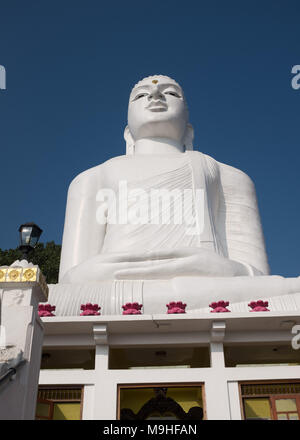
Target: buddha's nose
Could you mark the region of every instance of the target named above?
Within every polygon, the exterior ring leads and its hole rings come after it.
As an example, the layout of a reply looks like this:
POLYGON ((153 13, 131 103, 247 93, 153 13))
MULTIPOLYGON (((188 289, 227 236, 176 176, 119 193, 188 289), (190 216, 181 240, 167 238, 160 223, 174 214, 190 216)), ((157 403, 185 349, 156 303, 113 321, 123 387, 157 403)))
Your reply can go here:
POLYGON ((163 99, 164 97, 162 93, 160 91, 158 87, 154 87, 151 91, 149 95, 148 96, 149 101, 151 99, 163 99))

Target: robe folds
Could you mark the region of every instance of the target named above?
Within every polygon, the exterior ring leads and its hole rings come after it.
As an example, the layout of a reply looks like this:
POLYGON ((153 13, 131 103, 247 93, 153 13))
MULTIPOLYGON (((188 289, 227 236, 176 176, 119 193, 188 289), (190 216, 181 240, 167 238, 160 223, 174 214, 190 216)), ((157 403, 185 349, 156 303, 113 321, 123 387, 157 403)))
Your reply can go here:
POLYGON ((174 162, 170 156, 169 166, 164 171, 153 168, 146 176, 134 175, 126 180, 127 190, 125 203, 127 219, 119 221, 120 201, 124 208, 124 200, 120 200, 119 187, 115 185, 116 190, 117 210, 116 221, 109 222, 104 226, 97 225, 96 212, 99 204, 96 193, 99 189, 99 181, 105 187, 105 178, 99 178, 126 164, 126 160, 136 160, 131 157, 121 156, 83 173, 72 182, 69 190, 63 242, 60 280, 71 282, 72 277, 63 277, 68 271, 82 264, 88 267, 87 262, 98 258, 98 263, 124 263, 131 267, 137 261, 141 264, 151 259, 157 265, 160 259, 171 258, 176 260, 176 249, 179 257, 188 249, 188 254, 203 248, 227 259, 239 262, 246 266, 249 275, 266 275, 269 270, 254 185, 249 177, 241 171, 227 165, 218 162, 209 156, 197 151, 188 151, 177 155, 174 162), (137 218, 142 212, 144 221, 137 218), (88 224, 88 230, 84 227, 88 224))

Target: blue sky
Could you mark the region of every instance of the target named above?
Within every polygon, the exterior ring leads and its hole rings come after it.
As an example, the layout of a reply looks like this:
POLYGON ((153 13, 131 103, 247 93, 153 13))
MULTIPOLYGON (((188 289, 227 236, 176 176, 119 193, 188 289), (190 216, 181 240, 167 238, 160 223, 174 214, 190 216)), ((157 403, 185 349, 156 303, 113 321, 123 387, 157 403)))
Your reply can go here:
POLYGON ((23 221, 34 221, 45 230, 41 240, 61 243, 68 183, 79 173, 125 151, 123 132, 126 123, 128 95, 132 87, 139 79, 152 74, 166 74, 177 80, 185 91, 195 132, 195 147, 220 161, 238 167, 250 175, 255 182, 272 273, 287 276, 300 275, 300 243, 299 236, 300 198, 299 194, 300 138, 300 90, 291 88, 292 66, 300 63, 300 2, 292 0, 189 1, 179 2, 167 0, 160 2, 130 1, 18 1, 11 0, 0 5, 0 62, 7 70, 7 90, 0 90, 1 194, 1 218, 0 249, 16 247, 18 243, 17 228, 23 221))

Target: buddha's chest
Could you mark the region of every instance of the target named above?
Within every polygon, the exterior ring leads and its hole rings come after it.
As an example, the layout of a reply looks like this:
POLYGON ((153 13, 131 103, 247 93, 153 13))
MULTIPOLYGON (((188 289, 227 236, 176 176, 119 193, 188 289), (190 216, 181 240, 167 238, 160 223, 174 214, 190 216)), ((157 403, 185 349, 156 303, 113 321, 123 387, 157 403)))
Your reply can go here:
MULTIPOLYGON (((126 186, 130 189, 140 189, 149 190, 158 188, 167 190, 174 189, 191 189, 194 187, 195 175, 190 159, 187 155, 183 154, 175 157, 165 156, 135 156, 127 158, 111 164, 105 171, 105 186, 118 193, 120 186, 126 186)), ((197 171, 197 185, 205 189, 205 172, 200 162, 197 171)))
POLYGON ((195 161, 191 160, 191 156, 184 154, 176 157, 141 157, 125 158, 111 165, 105 174, 105 186, 110 191, 108 203, 110 211, 114 216, 121 212, 126 214, 126 221, 122 219, 121 224, 126 224, 128 218, 144 215, 143 224, 159 223, 163 221, 166 225, 175 221, 179 224, 178 217, 187 216, 201 218, 206 224, 210 223, 209 209, 214 217, 217 213, 214 207, 218 205, 209 203, 209 197, 216 201, 219 194, 215 194, 217 187, 212 179, 207 177, 206 161, 201 160, 201 154, 194 156, 195 161))

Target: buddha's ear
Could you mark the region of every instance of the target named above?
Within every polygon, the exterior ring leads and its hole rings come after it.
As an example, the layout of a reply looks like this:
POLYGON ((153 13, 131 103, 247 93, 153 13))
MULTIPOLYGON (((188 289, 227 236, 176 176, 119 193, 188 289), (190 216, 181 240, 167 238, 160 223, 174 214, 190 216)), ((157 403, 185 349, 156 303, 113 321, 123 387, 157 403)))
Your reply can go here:
POLYGON ((185 134, 184 139, 184 143, 186 150, 190 150, 189 151, 193 150, 193 146, 194 132, 193 126, 189 123, 187 125, 185 134))
POLYGON ((126 142, 126 155, 130 155, 134 154, 134 141, 133 139, 130 131, 128 125, 125 127, 124 134, 124 138, 126 142))

